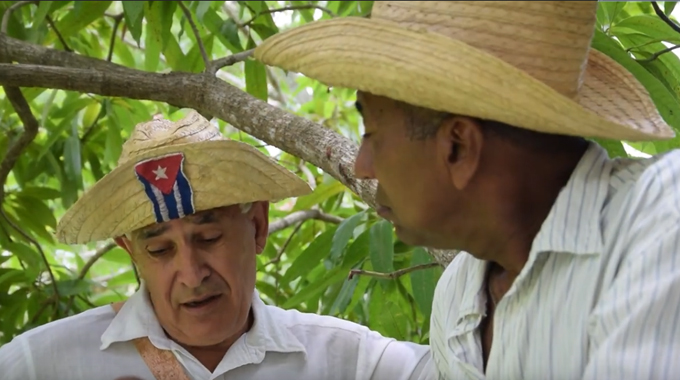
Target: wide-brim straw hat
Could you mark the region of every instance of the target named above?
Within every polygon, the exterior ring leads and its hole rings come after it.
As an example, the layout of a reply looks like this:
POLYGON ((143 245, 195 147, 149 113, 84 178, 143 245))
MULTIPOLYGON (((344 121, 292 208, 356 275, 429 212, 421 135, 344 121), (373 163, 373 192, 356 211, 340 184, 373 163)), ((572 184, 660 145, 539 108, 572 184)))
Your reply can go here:
POLYGON ((597 1, 482 1, 478 2, 446 1, 375 1, 370 18, 348 17, 313 22, 272 36, 255 49, 254 57, 265 64, 304 74, 329 86, 355 89, 439 111, 497 121, 540 132, 631 141, 658 140, 674 137, 675 133, 661 117, 647 91, 630 72, 603 53, 589 48, 595 29, 597 1))
POLYGON ((146 226, 182 217, 200 211, 237 204, 259 201, 276 201, 308 194, 312 191, 307 183, 250 145, 225 138, 216 127, 192 109, 183 119, 174 122, 160 118, 136 125, 129 139, 125 142, 117 167, 102 178, 90 189, 67 211, 58 224, 56 234, 59 241, 69 244, 81 244, 120 236, 146 226))

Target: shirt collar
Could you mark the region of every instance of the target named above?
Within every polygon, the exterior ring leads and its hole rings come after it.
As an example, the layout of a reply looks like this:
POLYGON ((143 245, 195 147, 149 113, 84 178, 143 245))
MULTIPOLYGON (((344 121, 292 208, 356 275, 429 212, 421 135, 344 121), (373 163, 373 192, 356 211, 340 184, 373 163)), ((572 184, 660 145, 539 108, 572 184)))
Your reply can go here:
MULTIPOLYGON (((602 232, 600 223, 602 210, 608 193, 612 163, 604 149, 595 143, 591 143, 572 173, 567 183, 559 194, 542 226, 533 242, 529 258, 522 273, 527 273, 540 253, 549 252, 566 253, 579 255, 586 254, 599 254, 603 248, 602 232)), ((484 303, 486 299, 484 286, 487 262, 482 260, 474 260, 462 275, 466 277, 460 282, 468 285, 470 291, 465 292, 460 304, 460 317, 456 323, 461 326, 458 333, 474 328, 486 309, 484 303), (468 324, 463 321, 470 317, 477 317, 468 324)), ((464 259, 465 257, 453 259, 464 259)))
POLYGON ((601 224, 601 216, 609 188, 612 163, 607 154, 606 150, 595 143, 591 143, 574 170, 569 180, 558 196, 549 214, 543 224, 532 245, 532 256, 544 252, 564 252, 578 255, 585 254, 599 254, 603 248, 601 224))
MULTIPOLYGON (((281 319, 282 315, 277 318, 272 314, 278 311, 275 307, 266 305, 259 297, 259 293, 255 290, 253 294, 252 303, 254 322, 250 330, 241 337, 228 351, 223 362, 231 356, 243 354, 249 358, 247 363, 240 363, 240 365, 251 363, 260 363, 264 358, 266 352, 281 352, 286 353, 299 352, 306 354, 305 347, 293 333, 289 331, 287 324, 281 319)), ((170 349, 178 346, 166 336, 155 315, 146 287, 142 282, 141 288, 128 299, 102 335, 100 349, 105 351, 112 343, 129 341, 141 337, 148 337, 152 344, 161 349, 170 349)), ((222 367, 222 363, 218 368, 222 367)))

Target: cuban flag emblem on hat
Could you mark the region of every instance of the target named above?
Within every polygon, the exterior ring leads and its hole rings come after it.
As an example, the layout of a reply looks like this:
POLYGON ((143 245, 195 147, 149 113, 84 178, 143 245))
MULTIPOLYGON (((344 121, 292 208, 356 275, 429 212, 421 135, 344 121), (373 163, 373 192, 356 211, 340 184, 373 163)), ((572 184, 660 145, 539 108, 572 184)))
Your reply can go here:
POLYGON ((156 221, 159 223, 183 217, 194 213, 193 190, 183 170, 184 155, 180 153, 174 153, 164 156, 145 160, 136 164, 135 170, 138 180, 144 185, 145 193, 152 203, 156 221))

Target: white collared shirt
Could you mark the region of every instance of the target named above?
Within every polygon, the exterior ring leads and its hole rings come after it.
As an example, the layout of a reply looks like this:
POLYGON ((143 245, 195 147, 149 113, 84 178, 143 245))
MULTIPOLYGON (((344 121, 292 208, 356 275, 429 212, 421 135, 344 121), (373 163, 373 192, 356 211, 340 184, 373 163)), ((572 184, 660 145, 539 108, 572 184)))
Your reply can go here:
POLYGON ((256 291, 253 298, 254 325, 229 350, 212 374, 187 351, 166 336, 156 318, 143 286, 126 303, 116 316, 110 306, 99 307, 28 331, 0 348, 0 379, 5 380, 111 380, 124 376, 136 376, 145 380, 152 380, 153 376, 130 340, 147 335, 154 346, 172 351, 193 380, 231 379, 266 380, 376 379, 387 380, 433 378, 433 369, 429 347, 383 337, 361 325, 331 317, 286 310, 263 304, 256 291))
POLYGON ((583 156, 567 185, 561 192, 533 243, 527 263, 497 307, 494 316, 493 343, 485 375, 483 368, 482 348, 478 326, 485 313, 484 277, 486 264, 466 253, 459 254, 446 269, 436 288, 431 323, 431 345, 440 379, 483 379, 514 380, 581 379, 604 380, 677 379, 680 375, 680 150, 648 159, 610 159, 602 148, 593 144, 583 156))

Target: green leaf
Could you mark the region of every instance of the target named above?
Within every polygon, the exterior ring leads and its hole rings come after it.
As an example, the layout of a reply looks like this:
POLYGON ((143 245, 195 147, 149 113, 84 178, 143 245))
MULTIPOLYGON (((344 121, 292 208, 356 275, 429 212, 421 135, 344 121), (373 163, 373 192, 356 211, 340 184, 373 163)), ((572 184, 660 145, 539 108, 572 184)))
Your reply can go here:
POLYGON ((41 259, 38 252, 37 252, 32 248, 20 242, 13 242, 2 248, 9 251, 18 257, 21 261, 25 262, 28 266, 32 267, 36 267, 41 265, 41 259))
MULTIPOLYGON (((255 97, 266 102, 268 99, 268 94, 266 70, 264 64, 259 61, 251 59, 245 60, 245 73, 246 91, 255 97)), ((249 44, 249 48, 254 47, 254 43, 251 38, 251 44, 249 44)))
POLYGON ((399 295, 396 290, 386 291, 381 287, 374 287, 370 299, 370 319, 372 328, 382 333, 386 336, 394 338, 402 341, 406 341, 406 326, 403 325, 409 319, 397 302, 397 298, 399 295))
POLYGON ((368 257, 369 256, 371 237, 371 233, 370 229, 367 229, 358 236, 352 243, 348 248, 342 262, 342 266, 353 266, 360 261, 368 257))
POLYGON ((24 212, 26 212, 25 217, 33 220, 37 223, 51 227, 52 229, 56 229, 56 219, 52 210, 39 198, 26 196, 23 192, 16 196, 16 201, 24 212))
POLYGON ((201 23, 203 22, 203 19, 206 12, 210 9, 211 3, 210 1, 198 1, 198 5, 196 9, 196 17, 198 22, 201 23))
POLYGON ((82 169, 80 140, 76 130, 76 134, 69 136, 66 140, 64 146, 64 170, 67 177, 74 185, 76 189, 82 187, 82 169))
POLYGON ((297 199, 293 211, 298 211, 311 208, 313 206, 323 202, 332 196, 346 190, 346 187, 340 182, 336 180, 332 180, 316 187, 312 193, 304 196, 297 199))
POLYGON ((59 190, 53 188, 37 186, 28 185, 21 190, 21 196, 31 197, 44 200, 49 200, 59 198, 60 194, 59 190))
POLYGON ((334 236, 333 239, 330 256, 331 261, 335 262, 340 257, 351 237, 353 236, 354 230, 361 221, 366 211, 362 211, 342 221, 338 227, 334 236))
POLYGON ((329 286, 342 280, 347 277, 350 268, 338 266, 327 272, 325 275, 321 276, 315 281, 298 292, 281 305, 282 308, 287 309, 292 308, 309 299, 325 291, 329 286))
MULTIPOLYGON (((431 312, 434 293, 438 279, 441 274, 441 268, 432 268, 417 270, 410 273, 411 285, 413 296, 418 307, 424 315, 426 320, 429 320, 431 312)), ((414 250, 412 258, 411 265, 414 266, 430 263, 432 262, 432 258, 425 249, 419 247, 414 250)))
POLYGON ((223 20, 212 8, 206 11, 203 19, 204 21, 204 26, 219 39, 222 44, 233 53, 244 51, 243 49, 238 36, 238 30, 236 25, 232 19, 223 20))
MULTIPOLYGON (((82 279, 68 279, 68 280, 57 281, 57 286, 60 296, 66 297, 79 295, 90 291, 93 284, 92 282, 82 279)), ((53 290, 50 286, 46 289, 48 294, 53 290)))
POLYGON ((394 270, 393 262, 394 258, 392 229, 393 230, 391 223, 385 220, 381 220, 373 225, 370 230, 370 256, 373 267, 375 271, 386 273, 393 272, 394 270))
MULTIPOLYGON (((75 2, 74 10, 70 11, 62 18, 57 23, 56 29, 59 31, 63 38, 67 39, 73 35, 83 30, 88 25, 94 21, 103 17, 104 13, 109 7, 113 1, 84 1, 82 2, 75 2)), ((55 41, 57 37, 53 32, 45 41, 45 45, 49 45, 55 41)))
POLYGON ((41 26, 46 17, 49 12, 52 5, 53 1, 40 1, 38 4, 38 8, 36 12, 32 21, 33 23, 32 29, 35 31, 41 26))
MULTIPOLYGON (((300 9, 298 11, 302 17, 305 22, 308 23, 312 21, 314 21, 313 13, 313 9, 300 9)), ((309 2, 305 1, 291 1, 292 5, 297 6, 301 6, 309 4, 309 2)))
POLYGON ((295 260, 291 266, 290 266, 281 280, 283 282, 290 282, 307 273, 317 266, 323 258, 328 256, 337 227, 333 226, 314 239, 314 240, 295 260))
POLYGON ((142 30, 142 24, 143 18, 145 1, 122 1, 122 5, 123 7, 126 24, 131 33, 132 36, 139 46, 142 30))
POLYGON ((352 298, 355 289, 359 281, 360 276, 355 276, 350 279, 346 279, 338 295, 335 299, 333 303, 329 312, 330 315, 336 315, 342 313, 344 313, 352 298))
POLYGON ((156 71, 159 63, 163 45, 162 36, 162 8, 159 3, 154 6, 150 6, 148 1, 145 4, 145 17, 147 21, 145 28, 145 53, 144 70, 152 72, 156 71))
POLYGON ((677 1, 664 1, 664 13, 668 16, 670 16, 674 9, 677 3, 677 1))
POLYGON ((623 8, 625 6, 625 2, 613 1, 606 1, 604 2, 599 2, 597 6, 601 7, 604 12, 604 16, 608 24, 613 24, 620 12, 623 8))
POLYGON ((673 43, 680 43, 680 34, 676 32, 667 24, 655 15, 649 15, 643 14, 630 17, 622 20, 610 28, 610 33, 616 36, 631 34, 638 34, 643 36, 648 40, 667 41, 673 43))
POLYGON ((624 147, 622 142, 613 140, 602 140, 604 139, 592 139, 606 149, 608 153, 610 158, 621 157, 627 157, 629 156, 624 147))
POLYGON ((121 264, 131 265, 132 264, 130 256, 123 248, 116 247, 111 250, 103 255, 101 258, 103 260, 116 263, 121 264))

